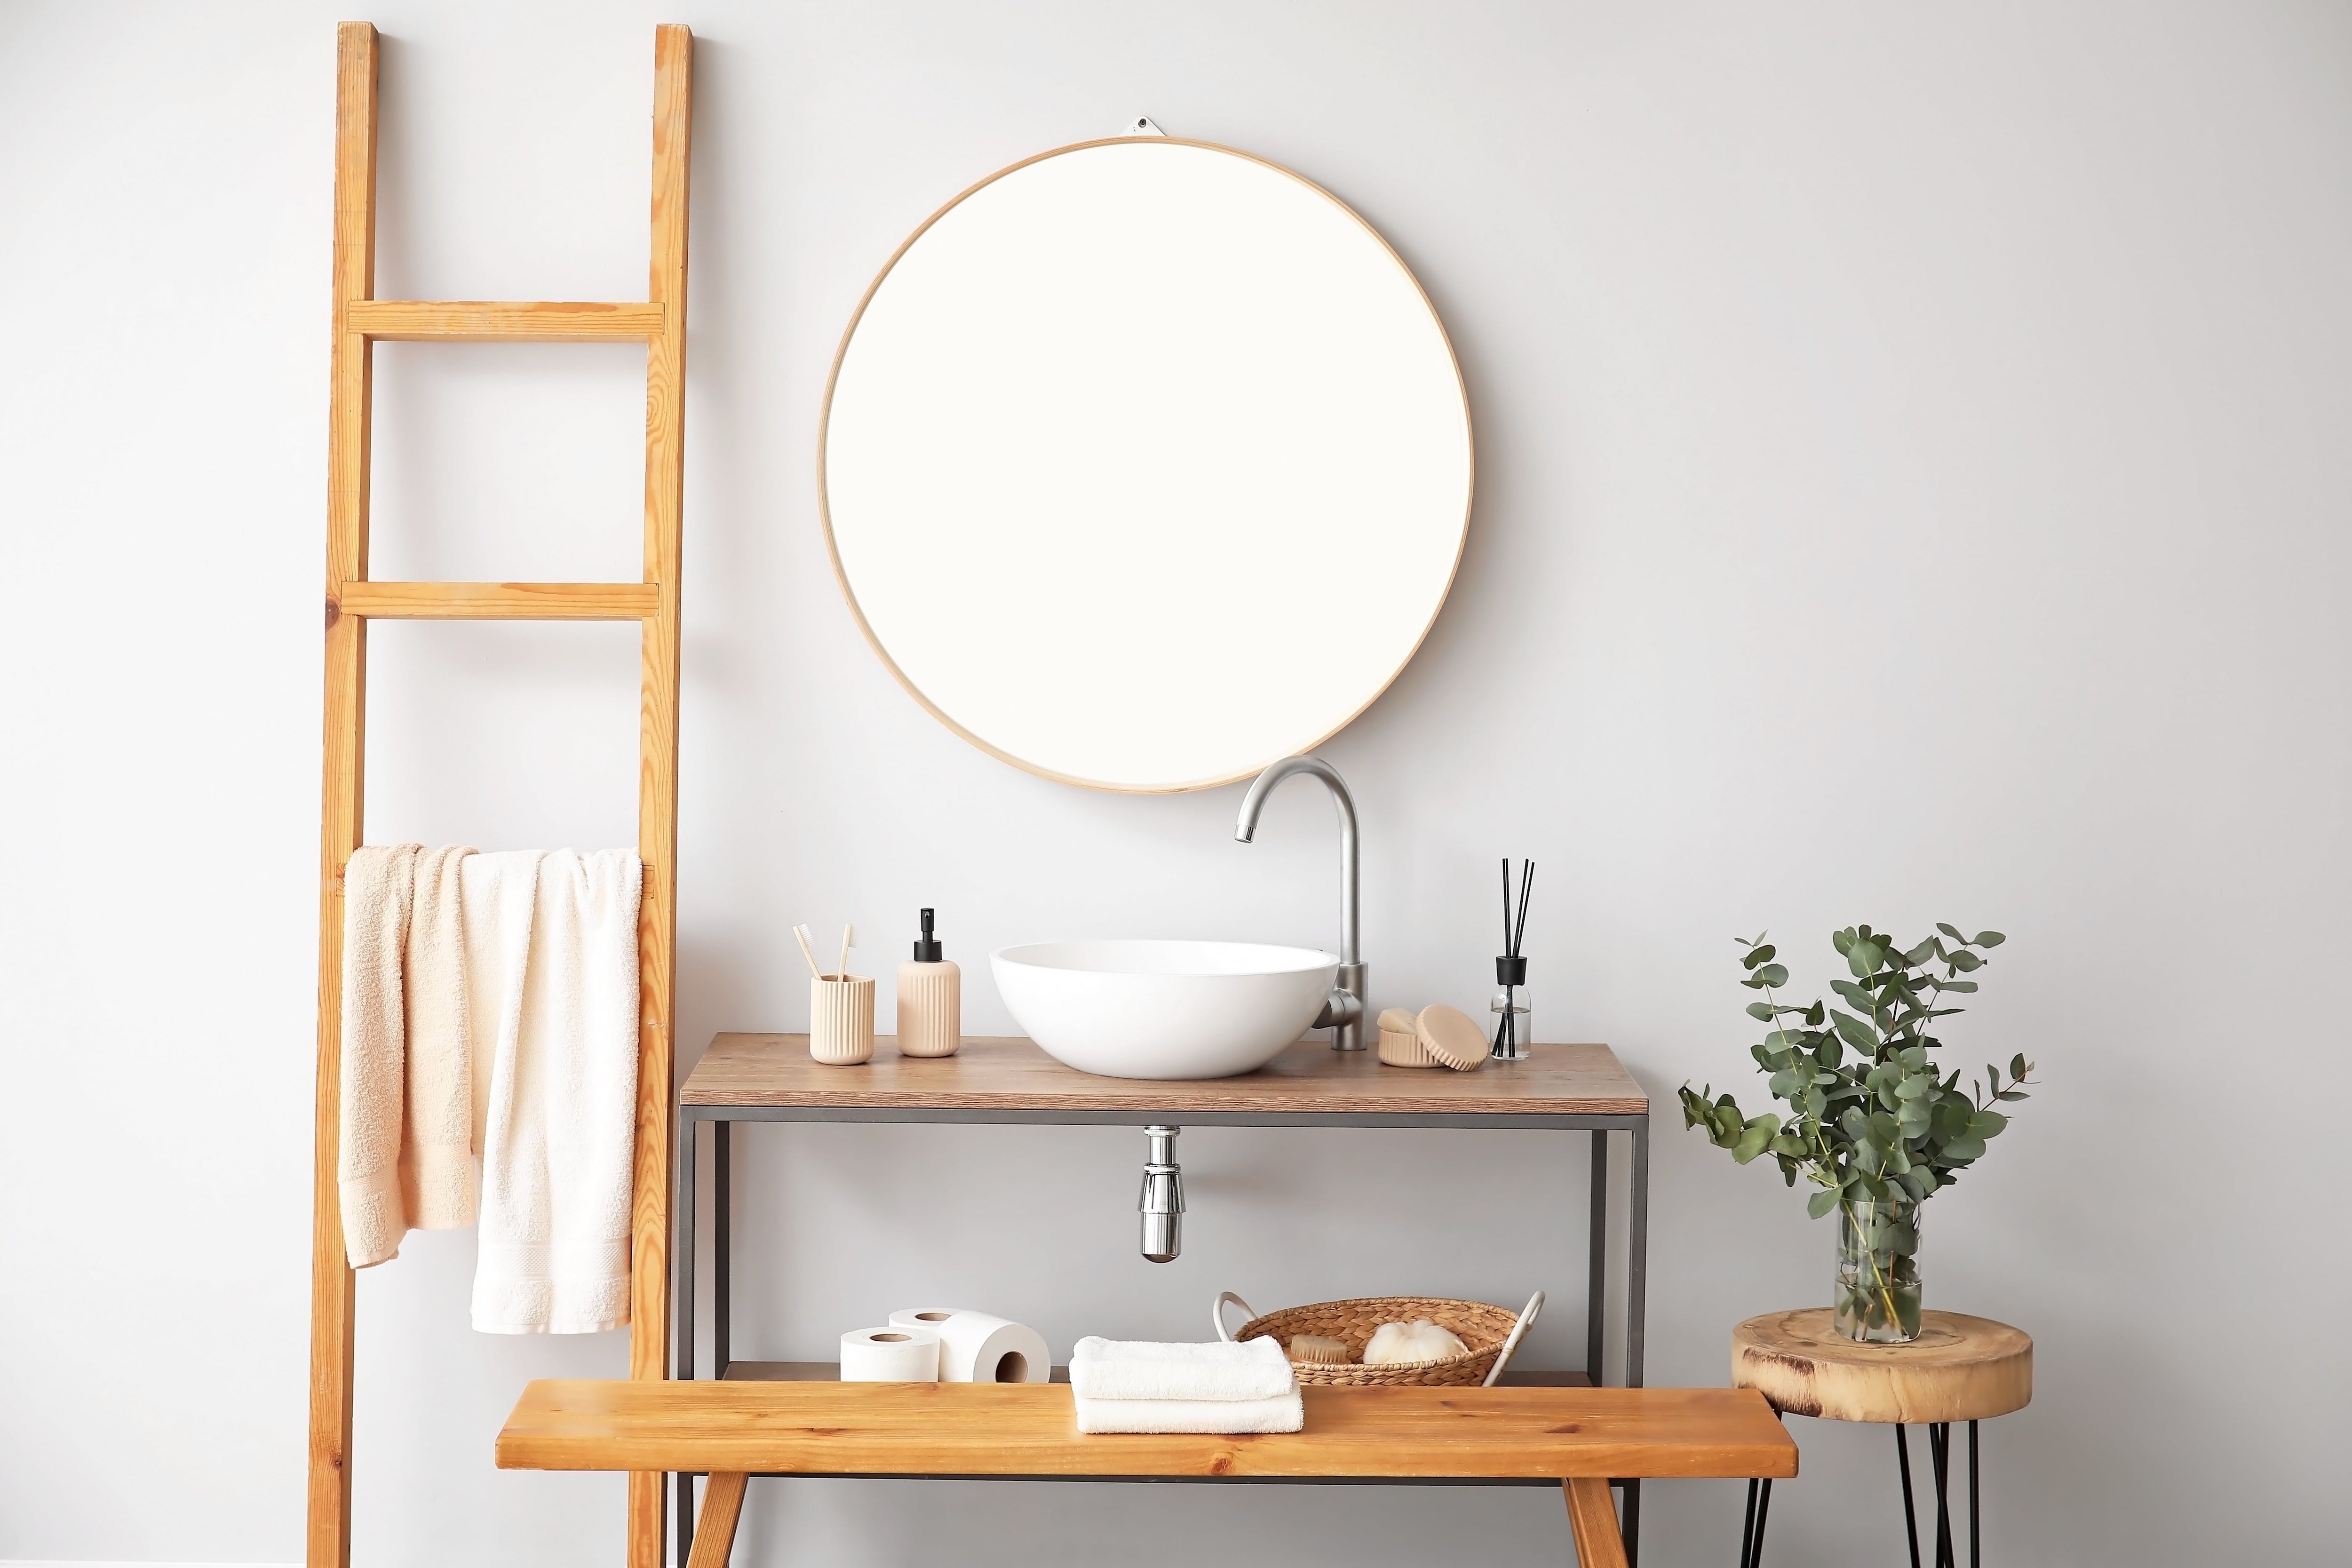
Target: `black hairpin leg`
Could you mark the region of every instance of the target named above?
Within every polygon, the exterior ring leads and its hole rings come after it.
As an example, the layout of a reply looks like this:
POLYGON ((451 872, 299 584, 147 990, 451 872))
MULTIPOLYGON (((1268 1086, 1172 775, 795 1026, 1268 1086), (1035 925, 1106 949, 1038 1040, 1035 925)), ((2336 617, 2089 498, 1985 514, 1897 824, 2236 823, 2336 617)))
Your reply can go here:
POLYGON ((1979 1473, 1978 1420, 1971 1419, 1969 1423, 1969 1514, 1971 1568, 1980 1568, 1980 1525, 1979 1477, 1979 1473))
POLYGON ((1739 1568, 1760 1568, 1772 1482, 1769 1479, 1750 1479, 1739 1563, 1739 1568))
POLYGON ((1906 1540, 1908 1550, 1910 1568, 1920 1568, 1916 1514, 1906 1426, 1898 1422, 1895 1426, 1906 1521, 1906 1540))
POLYGON ((1948 1422, 1931 1426, 1931 1442, 1934 1448, 1937 1491, 1937 1568, 1957 1568, 1948 1500, 1951 1457, 1950 1429, 1948 1422))

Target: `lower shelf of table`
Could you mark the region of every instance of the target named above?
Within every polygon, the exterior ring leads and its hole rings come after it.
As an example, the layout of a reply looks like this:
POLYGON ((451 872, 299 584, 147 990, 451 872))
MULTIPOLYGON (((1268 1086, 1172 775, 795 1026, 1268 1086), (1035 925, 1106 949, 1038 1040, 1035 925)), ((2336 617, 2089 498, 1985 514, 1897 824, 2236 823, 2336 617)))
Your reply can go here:
MULTIPOLYGON (((730 1381, 764 1382, 838 1382, 838 1363, 814 1362, 746 1361, 731 1361, 724 1376, 730 1381)), ((1500 1383, 1502 1386, 1538 1387, 1591 1387, 1590 1379, 1581 1371, 1528 1369, 1507 1370, 1500 1383)), ((1067 1384, 1067 1366, 1052 1367, 1050 1383, 1067 1384)))

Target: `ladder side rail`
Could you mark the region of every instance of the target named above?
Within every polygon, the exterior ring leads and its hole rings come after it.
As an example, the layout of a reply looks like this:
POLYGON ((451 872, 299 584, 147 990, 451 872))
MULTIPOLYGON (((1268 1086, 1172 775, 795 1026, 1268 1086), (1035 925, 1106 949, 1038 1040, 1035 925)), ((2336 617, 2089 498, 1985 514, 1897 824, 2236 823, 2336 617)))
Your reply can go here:
MULTIPOLYGON (((668 1377, 675 947, 685 347, 692 89, 692 33, 683 25, 656 26, 648 300, 662 309, 662 329, 647 350, 645 577, 659 593, 654 614, 643 623, 639 839, 644 878, 640 928, 641 1030, 633 1207, 631 1377, 656 1380, 668 1377)), ((628 1568, 661 1568, 664 1557, 664 1477, 645 1471, 628 1479, 628 1568)))
POLYGON ((308 1568, 347 1568, 349 1560, 355 1287, 341 1226, 339 1182, 343 870, 363 834, 365 622, 338 610, 344 584, 366 577, 373 349, 351 321, 351 306, 373 294, 374 247, 378 56, 376 29, 363 22, 339 26, 330 409, 317 1058, 315 1101, 310 1365, 305 1555, 308 1568))

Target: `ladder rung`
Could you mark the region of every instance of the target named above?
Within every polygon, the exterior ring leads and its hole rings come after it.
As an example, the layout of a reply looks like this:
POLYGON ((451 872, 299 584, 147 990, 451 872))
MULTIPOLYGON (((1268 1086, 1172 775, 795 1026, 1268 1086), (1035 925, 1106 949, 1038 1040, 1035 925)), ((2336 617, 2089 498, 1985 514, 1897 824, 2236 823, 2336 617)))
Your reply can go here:
POLYGON ((659 584, 638 583, 604 584, 352 582, 345 584, 340 601, 340 611, 364 618, 418 618, 497 620, 643 620, 658 613, 659 584))
POLYGON ((532 341, 606 342, 643 341, 660 336, 665 327, 665 308, 661 304, 640 302, 512 302, 369 300, 352 300, 346 306, 348 328, 373 340, 511 342, 532 341))

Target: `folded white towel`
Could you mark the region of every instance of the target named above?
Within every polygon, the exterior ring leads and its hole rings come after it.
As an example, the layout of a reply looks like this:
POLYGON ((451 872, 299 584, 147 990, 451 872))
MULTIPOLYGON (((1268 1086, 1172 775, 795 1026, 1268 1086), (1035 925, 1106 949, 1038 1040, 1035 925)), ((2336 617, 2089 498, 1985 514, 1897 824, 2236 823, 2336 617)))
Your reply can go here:
POLYGON ((1296 1390, 1273 1398, 1248 1400, 1099 1399, 1076 1395, 1077 1429, 1086 1434, 1149 1433, 1282 1433, 1301 1431, 1305 1420, 1301 1394, 1296 1390))
POLYGON ((1271 1400, 1296 1389, 1292 1368, 1276 1340, 1263 1335, 1242 1342, 1115 1342, 1091 1335, 1077 1342, 1070 1359, 1072 1388, 1082 1400, 1176 1400, 1233 1402, 1271 1400))
POLYGON ((405 1026, 403 969, 411 918, 415 868, 421 844, 356 848, 344 869, 338 1153, 340 1210, 348 1261, 355 1269, 394 1258, 407 1226, 399 1172, 404 1124, 405 1026))
POLYGON ((400 1186, 409 1228, 445 1229, 472 1225, 475 1216, 472 1055, 464 946, 461 865, 476 852, 468 847, 446 847, 426 849, 415 860, 415 892, 404 964, 406 1048, 404 1134, 399 1161, 400 1186))
POLYGON ((637 927, 643 867, 634 851, 477 854, 463 863, 467 950, 476 1028, 491 1060, 486 1103, 479 1244, 472 1307, 474 1327, 488 1332, 593 1332, 627 1324, 639 1000, 637 927))

